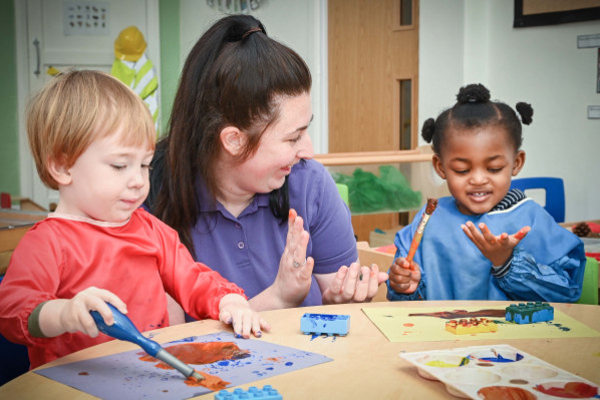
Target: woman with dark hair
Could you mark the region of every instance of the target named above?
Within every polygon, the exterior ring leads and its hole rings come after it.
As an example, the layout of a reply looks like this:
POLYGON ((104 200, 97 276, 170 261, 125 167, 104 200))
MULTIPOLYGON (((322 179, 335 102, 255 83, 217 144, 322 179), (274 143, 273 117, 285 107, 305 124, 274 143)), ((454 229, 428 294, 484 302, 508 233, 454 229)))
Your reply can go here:
POLYGON ((155 214, 178 231, 182 241, 195 257, 244 289, 253 307, 259 310, 355 301, 369 301, 375 294, 379 284, 387 279, 387 274, 379 272, 377 266, 366 267, 359 264, 349 211, 341 199, 332 178, 322 165, 312 159, 313 149, 307 130, 313 116, 310 101, 311 75, 305 62, 292 50, 267 36, 264 26, 251 15, 232 15, 219 20, 198 40, 186 60, 171 116, 169 134, 159 145, 153 164, 151 193, 146 205, 155 214))

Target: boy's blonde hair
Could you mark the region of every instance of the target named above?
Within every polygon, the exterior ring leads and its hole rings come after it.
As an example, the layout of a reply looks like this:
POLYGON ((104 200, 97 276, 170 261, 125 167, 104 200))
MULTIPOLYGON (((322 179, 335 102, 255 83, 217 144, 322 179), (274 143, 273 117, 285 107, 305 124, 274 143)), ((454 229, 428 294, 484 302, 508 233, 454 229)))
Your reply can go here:
POLYGON ((109 136, 120 129, 121 135, 121 144, 128 146, 147 146, 154 149, 156 137, 155 127, 150 112, 139 96, 117 79, 101 71, 82 70, 66 72, 52 79, 32 100, 29 106, 27 116, 27 130, 29 142, 39 176, 43 183, 53 189, 58 189, 58 184, 49 172, 48 164, 51 160, 66 168, 70 168, 93 141, 109 136))

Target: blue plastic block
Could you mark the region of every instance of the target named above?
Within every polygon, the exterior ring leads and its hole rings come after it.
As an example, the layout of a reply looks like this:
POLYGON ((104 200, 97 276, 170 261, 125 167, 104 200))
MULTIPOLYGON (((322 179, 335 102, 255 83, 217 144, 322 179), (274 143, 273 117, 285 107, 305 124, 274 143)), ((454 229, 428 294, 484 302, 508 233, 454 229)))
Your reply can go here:
POLYGON ((505 317, 507 321, 519 324, 527 324, 548 321, 553 320, 554 316, 554 308, 547 303, 537 302, 513 304, 506 308, 506 312, 505 317))
POLYGON ((350 325, 350 315, 324 314, 318 314, 306 313, 302 316, 300 328, 303 333, 308 334, 323 334, 332 335, 336 334, 342 336, 347 335, 350 325))
POLYGON ((236 388, 231 393, 226 390, 222 390, 217 393, 214 398, 216 400, 236 400, 241 399, 264 400, 282 400, 282 395, 279 394, 277 390, 273 388, 269 385, 265 385, 262 389, 252 386, 246 391, 240 388, 236 388))

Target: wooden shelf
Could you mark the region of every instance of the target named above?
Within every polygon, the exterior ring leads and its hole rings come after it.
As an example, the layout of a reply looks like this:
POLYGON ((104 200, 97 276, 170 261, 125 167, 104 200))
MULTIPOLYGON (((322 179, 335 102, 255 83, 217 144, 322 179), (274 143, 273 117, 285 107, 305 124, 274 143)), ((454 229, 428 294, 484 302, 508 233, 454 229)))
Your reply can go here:
POLYGON ((326 166, 355 165, 374 164, 390 164, 416 162, 431 162, 432 158, 432 153, 424 153, 419 150, 404 150, 400 151, 386 151, 364 152, 331 153, 314 155, 314 159, 326 166))

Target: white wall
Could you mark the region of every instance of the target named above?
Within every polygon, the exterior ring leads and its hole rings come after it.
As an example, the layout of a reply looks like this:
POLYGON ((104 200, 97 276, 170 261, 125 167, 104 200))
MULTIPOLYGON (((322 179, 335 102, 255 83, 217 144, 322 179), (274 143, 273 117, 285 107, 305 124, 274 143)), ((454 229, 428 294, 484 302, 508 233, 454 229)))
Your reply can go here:
POLYGON ((534 122, 523 129, 523 147, 527 155, 525 167, 519 176, 557 176, 564 179, 566 194, 566 221, 600 218, 600 120, 587 120, 587 105, 600 105, 600 94, 596 93, 598 49, 577 49, 577 35, 600 33, 600 21, 596 21, 513 29, 513 2, 504 0, 420 0, 419 127, 428 117, 434 117, 445 108, 453 104, 459 87, 467 83, 480 82, 490 89, 492 98, 501 100, 512 106, 519 101, 528 101, 534 109, 534 122))
MULTIPOLYGON (((326 20, 324 0, 261 0, 259 9, 250 13, 262 22, 266 29, 268 35, 292 48, 305 60, 311 71, 313 82, 311 94, 314 118, 309 130, 316 153, 327 152, 327 136, 321 134, 321 130, 327 127, 326 115, 327 99, 322 93, 322 81, 327 69, 322 67, 326 61, 322 56, 322 48, 321 43, 326 36, 322 24, 326 20)), ((216 4, 214 8, 208 6, 206 0, 181 0, 180 7, 181 46, 180 50, 182 67, 190 50, 202 34, 216 21, 226 15, 218 11, 216 4)))
MULTIPOLYGON (((566 220, 600 219, 600 180, 596 175, 600 170, 600 120, 588 120, 586 115, 587 105, 600 105, 600 95, 596 91, 597 49, 577 49, 577 35, 600 33, 600 21, 596 21, 517 29, 512 28, 514 2, 506 0, 420 0, 419 99, 419 128, 426 118, 433 117, 453 103, 459 87, 471 82, 481 82, 489 88, 494 99, 499 99, 513 106, 518 100, 532 103, 535 112, 533 124, 524 127, 524 149, 527 154, 525 167, 519 176, 556 176, 564 178, 566 194, 566 220)), ((265 26, 269 35, 292 47, 305 59, 313 75, 312 101, 315 119, 310 131, 317 153, 327 152, 326 39, 326 0, 263 0, 259 10, 253 13, 265 26)), ((209 26, 223 15, 200 0, 181 0, 181 47, 182 63, 194 43, 209 26)))

